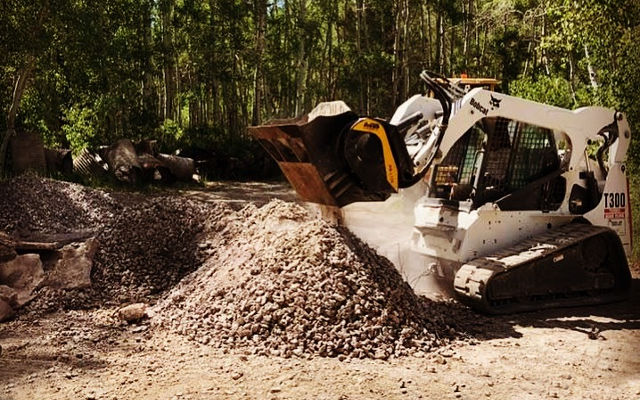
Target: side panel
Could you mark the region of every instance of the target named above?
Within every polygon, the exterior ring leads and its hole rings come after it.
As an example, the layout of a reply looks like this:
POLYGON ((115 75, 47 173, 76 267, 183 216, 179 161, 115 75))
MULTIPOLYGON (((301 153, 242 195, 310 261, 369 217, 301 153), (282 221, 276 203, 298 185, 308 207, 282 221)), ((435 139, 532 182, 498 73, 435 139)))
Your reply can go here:
POLYGON ((608 227, 617 233, 620 238, 627 256, 631 255, 631 246, 632 230, 630 224, 630 199, 625 172, 623 170, 623 164, 616 163, 610 168, 604 188, 602 199, 596 208, 583 216, 594 225, 608 227))
POLYGON ((461 211, 457 212, 443 208, 433 207, 423 204, 417 204, 415 211, 415 222, 411 245, 413 250, 423 255, 463 263, 475 258, 490 254, 537 234, 562 226, 572 221, 577 216, 558 213, 543 213, 539 211, 502 211, 490 204, 470 212, 461 211))

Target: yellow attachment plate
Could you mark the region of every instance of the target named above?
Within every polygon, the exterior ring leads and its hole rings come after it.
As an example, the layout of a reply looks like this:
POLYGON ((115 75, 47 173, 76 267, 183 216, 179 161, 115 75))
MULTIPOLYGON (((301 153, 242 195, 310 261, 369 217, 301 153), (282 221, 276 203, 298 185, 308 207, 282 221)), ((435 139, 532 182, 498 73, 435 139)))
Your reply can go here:
POLYGON ((394 190, 398 191, 398 172, 397 167, 389 142, 386 131, 381 123, 371 118, 361 118, 352 126, 351 130, 373 134, 377 136, 381 142, 383 151, 383 155, 387 180, 394 190))

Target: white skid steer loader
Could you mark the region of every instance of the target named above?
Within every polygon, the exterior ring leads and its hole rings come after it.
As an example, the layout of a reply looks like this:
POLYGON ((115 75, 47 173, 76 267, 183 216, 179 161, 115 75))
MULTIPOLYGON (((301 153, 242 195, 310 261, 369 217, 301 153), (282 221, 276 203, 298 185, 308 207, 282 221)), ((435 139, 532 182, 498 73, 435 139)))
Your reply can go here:
POLYGON ((411 244, 413 250, 425 256, 424 268, 433 271, 450 286, 459 299, 486 313, 508 313, 552 307, 603 303, 626 298, 632 282, 626 255, 631 253, 631 212, 625 158, 630 141, 630 127, 623 113, 599 107, 588 107, 571 111, 477 88, 466 90, 432 73, 424 72, 420 75, 433 97, 418 94, 401 105, 390 121, 356 115, 342 102, 323 103, 304 117, 249 128, 251 132, 278 163, 286 177, 303 200, 336 207, 363 201, 383 201, 399 189, 412 186, 421 180, 427 180, 428 190, 415 206, 415 221, 411 244))

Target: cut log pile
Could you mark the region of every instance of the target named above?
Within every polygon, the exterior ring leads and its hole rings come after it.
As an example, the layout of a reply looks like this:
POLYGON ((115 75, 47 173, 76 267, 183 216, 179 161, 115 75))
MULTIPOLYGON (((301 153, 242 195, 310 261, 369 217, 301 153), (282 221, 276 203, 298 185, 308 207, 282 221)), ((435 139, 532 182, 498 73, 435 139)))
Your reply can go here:
POLYGON ((97 152, 85 151, 74 161, 74 169, 78 174, 89 176, 103 175, 111 173, 119 181, 135 185, 144 182, 168 182, 181 181, 188 182, 198 178, 194 160, 189 158, 160 153, 156 149, 156 141, 145 140, 135 144, 127 139, 122 139, 112 145, 100 148, 97 152))
POLYGON ((42 139, 39 135, 31 133, 21 133, 11 138, 12 171, 18 174, 28 171, 69 174, 75 173, 82 176, 94 178, 99 177, 113 176, 118 181, 133 185, 146 182, 170 182, 179 181, 188 182, 199 179, 194 160, 189 158, 157 152, 155 140, 143 140, 135 144, 130 139, 122 139, 111 145, 101 147, 95 151, 88 149, 83 150, 77 157, 73 158, 70 149, 53 149, 45 148, 42 139))

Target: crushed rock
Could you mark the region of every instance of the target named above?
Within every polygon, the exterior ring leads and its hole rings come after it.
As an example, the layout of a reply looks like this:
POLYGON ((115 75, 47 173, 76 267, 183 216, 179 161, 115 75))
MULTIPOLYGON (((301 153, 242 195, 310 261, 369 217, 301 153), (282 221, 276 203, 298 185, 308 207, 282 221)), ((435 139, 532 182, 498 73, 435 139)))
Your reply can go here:
POLYGON ((236 213, 209 220, 206 225, 218 227, 210 231, 221 232, 207 242, 214 251, 202 267, 187 277, 153 308, 153 324, 185 335, 199 342, 226 348, 240 348, 255 354, 290 357, 311 355, 384 359, 420 350, 426 352, 462 335, 455 327, 455 312, 462 312, 451 303, 437 303, 416 295, 390 262, 365 244, 347 230, 311 217, 305 209, 297 205, 275 200, 261 208, 251 205, 236 213))
MULTIPOLYGON (((146 309, 152 328, 177 332, 199 342, 255 354, 305 357, 316 355, 343 358, 348 357, 385 359, 410 353, 425 353, 466 335, 464 322, 478 318, 455 302, 434 302, 416 295, 390 262, 345 229, 314 217, 302 206, 275 200, 260 208, 250 205, 238 211, 219 203, 209 203, 176 195, 142 194, 96 190, 68 183, 28 175, 0 183, 0 229, 16 237, 36 233, 60 233, 91 230, 99 244, 91 270, 91 286, 87 288, 56 289, 46 286, 34 290, 35 298, 19 311, 33 316, 62 309, 118 308, 125 304, 144 303, 153 305, 146 309)), ((44 262, 46 275, 53 268, 44 262)))
POLYGON ((0 183, 0 230, 17 237, 27 237, 32 234, 69 233, 75 231, 95 230, 104 224, 105 220, 112 217, 117 208, 116 202, 109 193, 84 187, 77 184, 41 178, 31 174, 27 174, 0 183))
POLYGON ((184 276, 202 264, 202 253, 198 247, 205 221, 210 214, 223 214, 227 212, 226 206, 201 202, 164 194, 141 194, 125 192, 110 192, 88 188, 76 184, 43 178, 32 175, 24 175, 0 183, 0 231, 4 231, 15 237, 28 237, 33 234, 66 233, 81 231, 92 231, 99 244, 91 270, 91 286, 87 288, 69 289, 56 289, 46 286, 36 290, 34 299, 26 307, 27 312, 42 313, 51 312, 61 309, 79 309, 141 301, 153 298, 174 285, 184 276))

